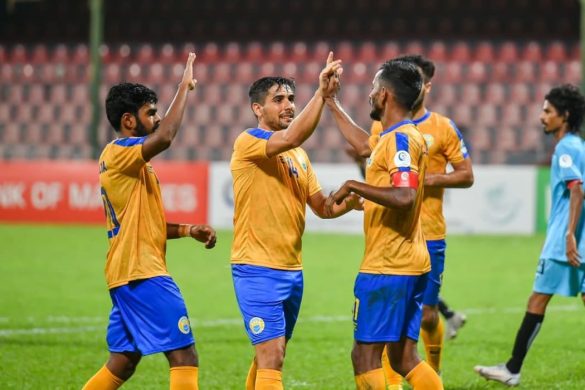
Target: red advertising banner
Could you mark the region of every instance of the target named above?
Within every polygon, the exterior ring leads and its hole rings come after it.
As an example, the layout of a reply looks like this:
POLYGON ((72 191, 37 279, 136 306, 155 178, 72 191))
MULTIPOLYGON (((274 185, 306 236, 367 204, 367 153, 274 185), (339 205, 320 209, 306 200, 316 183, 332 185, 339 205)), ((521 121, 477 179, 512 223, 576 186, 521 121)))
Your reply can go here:
MULTIPOLYGON (((98 164, 94 161, 65 161, 11 162, 0 162, 0 222, 90 223, 104 223, 105 219, 98 180, 98 164)), ((207 223, 208 197, 208 163, 192 163, 160 162, 154 161, 152 164, 159 178, 167 220, 171 222, 190 223, 207 223)))

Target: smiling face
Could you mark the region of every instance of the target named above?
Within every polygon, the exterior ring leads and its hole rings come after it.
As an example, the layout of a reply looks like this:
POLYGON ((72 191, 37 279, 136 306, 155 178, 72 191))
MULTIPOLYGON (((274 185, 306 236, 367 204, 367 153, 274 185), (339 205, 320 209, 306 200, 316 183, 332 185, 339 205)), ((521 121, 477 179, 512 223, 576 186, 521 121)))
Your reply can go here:
POLYGON ((295 114, 295 96, 293 91, 289 85, 281 85, 275 84, 269 89, 263 104, 257 103, 252 103, 252 108, 258 119, 259 127, 276 131, 287 129, 294 118, 295 114))

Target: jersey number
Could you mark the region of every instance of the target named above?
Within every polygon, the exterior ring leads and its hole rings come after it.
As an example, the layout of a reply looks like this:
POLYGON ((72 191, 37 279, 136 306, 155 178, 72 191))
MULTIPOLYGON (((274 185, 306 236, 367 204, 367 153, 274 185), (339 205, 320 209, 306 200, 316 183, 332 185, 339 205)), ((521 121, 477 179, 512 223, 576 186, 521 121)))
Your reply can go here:
POLYGON ((116 236, 119 231, 120 225, 118 221, 113 207, 110 201, 104 188, 101 186, 101 194, 105 212, 106 218, 109 223, 109 225, 113 225, 113 228, 107 232, 108 238, 110 239, 116 236))

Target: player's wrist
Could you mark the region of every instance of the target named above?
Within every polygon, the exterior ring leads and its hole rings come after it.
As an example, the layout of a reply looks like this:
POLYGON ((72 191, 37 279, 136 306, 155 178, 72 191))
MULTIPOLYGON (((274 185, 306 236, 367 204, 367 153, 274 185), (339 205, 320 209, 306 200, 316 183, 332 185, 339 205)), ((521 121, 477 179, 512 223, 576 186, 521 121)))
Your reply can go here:
POLYGON ((194 225, 188 224, 180 224, 178 229, 178 233, 179 237, 191 237, 191 231, 194 225))

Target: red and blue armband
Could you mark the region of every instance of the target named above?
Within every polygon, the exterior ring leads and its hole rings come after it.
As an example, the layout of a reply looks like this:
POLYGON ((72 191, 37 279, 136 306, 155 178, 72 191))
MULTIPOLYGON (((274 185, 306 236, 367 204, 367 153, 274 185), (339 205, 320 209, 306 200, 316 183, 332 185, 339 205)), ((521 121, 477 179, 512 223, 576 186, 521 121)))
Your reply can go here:
POLYGON ((578 179, 574 179, 574 180, 567 181, 567 183, 566 184, 568 189, 570 189, 574 186, 578 184, 582 184, 582 180, 578 179))
POLYGON ((412 188, 417 190, 419 183, 419 176, 417 172, 409 171, 407 172, 395 172, 391 177, 393 187, 412 188))

